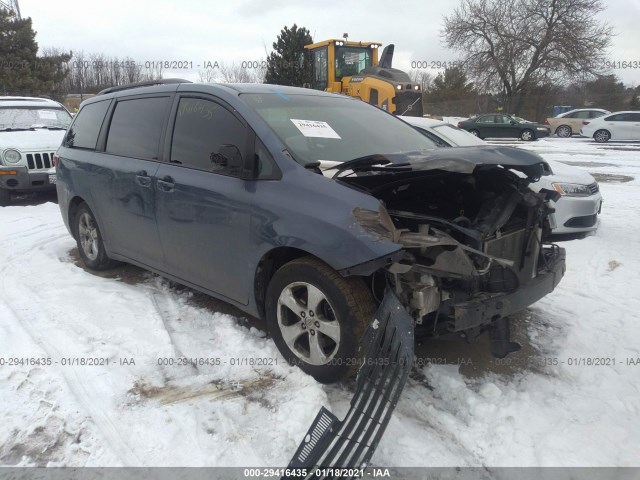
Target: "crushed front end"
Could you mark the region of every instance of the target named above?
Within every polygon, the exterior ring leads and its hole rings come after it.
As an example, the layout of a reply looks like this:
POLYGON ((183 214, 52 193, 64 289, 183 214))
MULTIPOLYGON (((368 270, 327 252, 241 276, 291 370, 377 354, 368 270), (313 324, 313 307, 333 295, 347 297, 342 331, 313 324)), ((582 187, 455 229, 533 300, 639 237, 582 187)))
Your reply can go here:
POLYGON ((410 166, 405 162, 402 167, 388 167, 394 174, 378 170, 376 174, 348 176, 342 180, 367 191, 382 201, 378 212, 356 208, 353 213, 357 223, 381 241, 388 241, 401 245, 403 254, 372 275, 371 282, 374 293, 379 296, 388 285, 413 315, 416 325, 416 336, 458 334, 473 342, 482 332, 490 331, 492 354, 501 358, 520 347, 509 339, 508 316, 527 307, 555 289, 565 272, 565 250, 544 241, 550 232, 547 217, 552 210, 550 201, 557 197, 550 191, 535 192, 528 188, 529 183, 545 173, 545 164, 518 168, 520 175, 494 162, 471 164, 452 158, 431 159, 436 168, 410 166))

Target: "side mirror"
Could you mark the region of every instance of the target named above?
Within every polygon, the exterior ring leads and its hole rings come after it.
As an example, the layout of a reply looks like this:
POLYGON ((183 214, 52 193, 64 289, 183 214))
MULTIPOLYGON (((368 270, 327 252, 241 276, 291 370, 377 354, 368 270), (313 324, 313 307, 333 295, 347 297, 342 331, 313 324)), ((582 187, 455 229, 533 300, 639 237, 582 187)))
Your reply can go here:
POLYGON ((212 163, 212 171, 226 170, 231 174, 239 175, 242 170, 243 164, 242 154, 237 146, 232 144, 225 144, 220 146, 217 152, 210 155, 210 159, 212 163))

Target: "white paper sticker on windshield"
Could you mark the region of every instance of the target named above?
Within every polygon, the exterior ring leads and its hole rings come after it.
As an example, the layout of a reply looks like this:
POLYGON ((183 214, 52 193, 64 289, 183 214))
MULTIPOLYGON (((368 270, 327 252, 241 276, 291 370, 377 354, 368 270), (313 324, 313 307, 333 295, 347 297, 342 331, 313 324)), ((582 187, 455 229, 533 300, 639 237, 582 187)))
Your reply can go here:
POLYGON ((330 138, 341 139, 337 132, 331 128, 328 123, 321 121, 291 119, 291 120, 304 136, 309 137, 330 138))
POLYGON ((51 110, 38 110, 38 116, 40 119, 53 120, 57 120, 57 117, 55 112, 51 110))

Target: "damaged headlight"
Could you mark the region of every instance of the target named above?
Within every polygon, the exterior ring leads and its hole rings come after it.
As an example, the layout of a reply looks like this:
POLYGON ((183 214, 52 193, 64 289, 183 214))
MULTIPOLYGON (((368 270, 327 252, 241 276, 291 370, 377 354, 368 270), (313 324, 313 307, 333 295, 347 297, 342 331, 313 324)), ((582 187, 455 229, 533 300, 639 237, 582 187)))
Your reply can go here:
POLYGON ((588 186, 586 185, 567 183, 552 183, 553 188, 559 193, 563 196, 588 196, 592 194, 588 186))
POLYGON ((376 211, 360 208, 353 208, 353 214, 357 223, 370 235, 379 240, 384 240, 397 243, 399 238, 399 233, 396 229, 392 220, 384 206, 380 205, 380 209, 376 211))

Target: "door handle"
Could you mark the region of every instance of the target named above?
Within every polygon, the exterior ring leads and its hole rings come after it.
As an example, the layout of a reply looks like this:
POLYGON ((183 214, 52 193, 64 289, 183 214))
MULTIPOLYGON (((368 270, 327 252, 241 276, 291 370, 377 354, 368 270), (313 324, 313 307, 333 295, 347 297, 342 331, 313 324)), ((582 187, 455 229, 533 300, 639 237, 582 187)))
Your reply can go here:
POLYGON ((159 189, 165 192, 172 192, 175 186, 175 183, 173 178, 169 176, 166 176, 161 179, 157 179, 157 184, 159 189))
POLYGON ((146 171, 140 171, 136 173, 135 179, 137 184, 143 187, 150 187, 151 183, 151 177, 148 176, 146 171))

